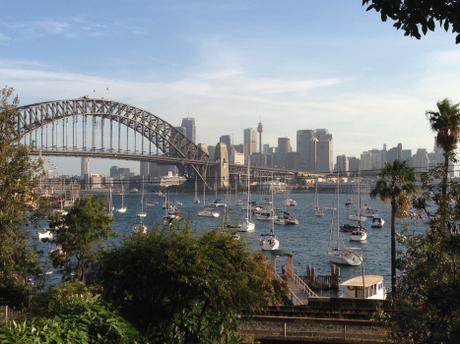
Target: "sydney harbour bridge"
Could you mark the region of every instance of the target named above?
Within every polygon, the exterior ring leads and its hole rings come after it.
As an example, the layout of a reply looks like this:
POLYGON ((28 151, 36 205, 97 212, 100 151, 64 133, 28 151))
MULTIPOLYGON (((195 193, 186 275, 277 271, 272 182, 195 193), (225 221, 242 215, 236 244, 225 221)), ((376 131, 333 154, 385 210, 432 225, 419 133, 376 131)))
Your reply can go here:
MULTIPOLYGON (((153 162, 170 165, 176 165, 181 173, 188 179, 199 179, 206 183, 207 179, 217 180, 218 187, 227 187, 231 175, 247 175, 247 167, 229 163, 227 147, 223 144, 216 145, 216 157, 209 157, 207 145, 194 143, 171 124, 154 114, 134 106, 112 100, 83 97, 75 99, 49 101, 22 106, 18 108, 17 131, 20 142, 29 146, 31 155, 104 158, 153 162)), ((265 176, 282 177, 292 177, 298 172, 274 168, 250 166, 250 172, 253 177, 265 176)))

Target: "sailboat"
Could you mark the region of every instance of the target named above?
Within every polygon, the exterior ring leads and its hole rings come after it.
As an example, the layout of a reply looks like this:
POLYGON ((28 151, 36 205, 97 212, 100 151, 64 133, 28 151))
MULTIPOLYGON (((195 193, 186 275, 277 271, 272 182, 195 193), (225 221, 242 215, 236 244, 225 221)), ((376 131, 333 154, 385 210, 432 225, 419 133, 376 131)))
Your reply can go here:
MULTIPOLYGON (((272 217, 270 229, 270 233, 266 234, 262 234, 259 243, 261 247, 262 250, 267 251, 276 250, 279 248, 280 242, 277 236, 275 235, 274 230, 274 217, 272 217)), ((271 185, 271 193, 272 213, 274 213, 273 204, 273 185, 271 185)))
POLYGON ((198 197, 197 190, 197 177, 195 177, 195 193, 193 201, 194 204, 200 204, 200 201, 198 197))
POLYGON ((244 232, 254 232, 255 230, 255 223, 250 220, 251 213, 250 192, 250 159, 248 155, 247 180, 247 196, 246 213, 246 217, 242 219, 239 223, 240 230, 244 232))
POLYGON ((358 185, 357 189, 358 193, 358 208, 355 212, 348 215, 348 219, 354 221, 363 222, 367 220, 367 218, 362 212, 361 195, 360 186, 361 182, 359 178, 358 181, 358 185))
POLYGON ((349 248, 344 247, 341 244, 339 230, 340 207, 339 180, 339 174, 337 177, 337 208, 333 210, 332 215, 330 235, 329 242, 329 246, 327 252, 329 259, 332 263, 344 265, 355 266, 361 265, 363 261, 363 257, 353 250, 349 248), (336 239, 335 246, 331 246, 334 221, 334 211, 338 212, 337 213, 336 230, 336 239))
POLYGON ((147 215, 144 209, 144 179, 142 179, 142 190, 140 204, 141 202, 141 208, 140 212, 137 213, 137 216, 142 219, 146 217, 147 215))
POLYGON ((113 216, 113 212, 115 208, 113 205, 112 193, 112 189, 110 187, 109 189, 108 205, 108 209, 107 209, 110 216, 113 216))
POLYGON ((208 206, 206 206, 206 182, 203 182, 203 205, 204 207, 200 210, 197 213, 198 216, 207 217, 211 217, 218 218, 220 215, 221 214, 217 211, 213 209, 212 209, 208 206))
POLYGON ((121 199, 121 207, 117 209, 117 212, 121 214, 122 214, 126 213, 127 209, 127 208, 124 204, 124 194, 123 183, 121 183, 121 195, 120 193, 121 199))
POLYGON ((314 212, 315 216, 319 217, 323 217, 324 215, 324 209, 319 206, 319 202, 317 186, 317 182, 316 180, 315 187, 315 201, 314 212))

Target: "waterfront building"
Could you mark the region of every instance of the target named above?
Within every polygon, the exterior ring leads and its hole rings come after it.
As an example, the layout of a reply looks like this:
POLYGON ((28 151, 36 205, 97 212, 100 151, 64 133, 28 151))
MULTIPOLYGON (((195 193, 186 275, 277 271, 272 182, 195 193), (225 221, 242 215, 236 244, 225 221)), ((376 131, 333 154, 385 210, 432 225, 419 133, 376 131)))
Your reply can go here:
POLYGON ((419 148, 416 152, 410 161, 410 166, 414 168, 417 172, 424 172, 428 170, 429 166, 429 159, 427 150, 425 149, 419 148))
POLYGON ((339 172, 341 176, 348 175, 349 169, 349 163, 347 157, 344 155, 338 155, 336 158, 336 171, 338 171, 339 172))
POLYGON ((251 153, 251 166, 264 167, 268 166, 267 165, 267 158, 266 154, 257 153, 253 153, 252 155, 251 153))
POLYGON ((257 134, 256 129, 252 128, 246 128, 248 129, 244 129, 244 147, 245 161, 247 161, 249 156, 254 153, 256 152, 257 142, 257 134))
POLYGON ((129 170, 131 169, 127 168, 124 168, 116 166, 112 166, 110 169, 110 177, 111 177, 115 180, 124 179, 128 179, 134 176, 134 173, 129 170))
POLYGON ((233 147, 232 147, 229 158, 230 162, 231 163, 239 165, 243 165, 245 164, 244 153, 238 151, 233 147))
POLYGON ((285 168, 286 166, 286 157, 288 153, 292 151, 292 148, 290 142, 290 138, 286 137, 279 137, 278 140, 278 144, 276 152, 277 162, 277 167, 281 168, 285 168))
POLYGON ((359 159, 355 157, 349 157, 347 158, 348 162, 349 173, 356 173, 359 171, 360 167, 360 159, 359 159))
POLYGON ((183 118, 182 121, 181 127, 184 127, 185 129, 185 134, 188 139, 194 143, 196 143, 196 132, 195 119, 191 117, 185 117, 187 118, 183 118))
POLYGON ((141 161, 140 164, 140 174, 141 178, 144 177, 142 178, 148 179, 149 177, 149 172, 150 162, 146 161, 141 161))
POLYGON ((90 173, 90 158, 88 157, 82 157, 81 160, 81 177, 83 178, 90 173))

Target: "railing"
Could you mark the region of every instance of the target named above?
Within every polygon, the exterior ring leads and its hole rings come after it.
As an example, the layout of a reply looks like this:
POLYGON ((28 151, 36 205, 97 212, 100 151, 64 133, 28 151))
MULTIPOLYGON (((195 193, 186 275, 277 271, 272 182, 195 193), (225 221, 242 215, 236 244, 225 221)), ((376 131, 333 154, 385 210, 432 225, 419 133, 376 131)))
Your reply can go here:
MULTIPOLYGON (((290 301, 291 301, 293 305, 300 305, 304 304, 304 302, 288 287, 289 293, 288 297, 290 301)), ((275 273, 275 278, 279 280, 279 281, 286 282, 277 274, 279 273, 275 273)))
POLYGON ((285 274, 295 282, 302 290, 307 296, 308 297, 319 297, 300 277, 287 269, 286 271, 285 269, 285 274))
POLYGON ((22 310, 18 310, 11 307, 7 305, 0 305, 0 325, 3 324, 7 324, 14 320, 20 319, 24 316, 24 312, 22 310))

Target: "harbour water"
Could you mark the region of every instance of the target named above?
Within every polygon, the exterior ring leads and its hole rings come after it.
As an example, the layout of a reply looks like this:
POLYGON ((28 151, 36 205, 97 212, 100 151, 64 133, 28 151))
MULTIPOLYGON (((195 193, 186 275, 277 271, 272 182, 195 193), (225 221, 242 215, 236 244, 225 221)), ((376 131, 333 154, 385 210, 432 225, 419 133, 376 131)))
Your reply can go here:
MULTIPOLYGON (((326 254, 330 236, 331 228, 332 212, 331 208, 336 206, 337 196, 333 194, 323 194, 319 195, 321 207, 327 207, 324 217, 316 217, 313 211, 314 193, 291 193, 288 197, 297 201, 296 207, 287 207, 286 210, 295 215, 299 220, 299 224, 287 226, 275 225, 275 232, 280 240, 280 248, 293 251, 295 270, 297 274, 304 275, 307 264, 316 267, 318 274, 328 274, 330 270, 330 263, 326 254)), ((390 284, 390 206, 377 199, 371 199, 368 195, 363 195, 362 202, 372 208, 385 220, 384 228, 380 229, 371 228, 371 218, 363 223, 368 232, 368 240, 363 243, 349 241, 347 233, 340 233, 340 238, 345 246, 354 247, 364 256, 364 267, 341 266, 341 279, 345 280, 353 276, 361 275, 363 267, 366 274, 378 274, 384 276, 387 289, 390 284)), ((195 215, 203 204, 193 204, 193 194, 183 193, 170 193, 169 198, 172 203, 180 202, 180 217, 189 219, 194 232, 199 232, 205 230, 216 230, 223 217, 217 218, 200 217, 195 215)), ((131 235, 133 226, 138 220, 136 215, 140 209, 141 193, 127 193, 125 197, 125 205, 128 209, 125 214, 114 213, 113 229, 118 233, 120 237, 131 235)), ((145 199, 147 203, 154 202, 154 206, 145 207, 147 216, 144 222, 149 228, 166 228, 162 224, 164 198, 152 193, 145 193, 145 199)), ((252 233, 241 233, 241 239, 248 243, 254 250, 259 250, 259 239, 261 234, 269 232, 270 222, 256 220, 256 231, 252 233)), ((351 195, 343 194, 340 198, 339 206, 341 215, 340 224, 346 223, 349 209, 344 203, 351 198, 354 205, 358 201, 351 195)), ((60 277, 43 253, 42 261, 48 274, 49 282, 57 281, 60 277)), ((240 210, 240 206, 232 206, 236 211, 229 213, 229 222, 237 223, 239 218, 245 217, 245 212, 240 210)), ((218 193, 217 198, 224 200, 231 205, 235 203, 235 198, 244 201, 246 196, 241 193, 236 197, 218 193)), ((411 230, 419 231, 424 229, 424 224, 419 220, 407 220, 403 223, 408 225, 411 230)), ((284 194, 275 194, 274 199, 276 208, 283 209, 284 194)), ((121 199, 118 194, 114 194, 113 199, 115 208, 121 207, 121 199)), ((52 244, 37 243, 45 254, 53 245, 52 244)), ((253 194, 251 199, 259 203, 265 195, 253 194)), ((337 234, 335 214, 332 235, 334 240, 337 234)), ((217 196, 213 194, 208 200, 213 201, 217 196)), ((285 263, 280 259, 278 267, 285 263)), ((224 208, 217 208, 222 213, 224 208)))

